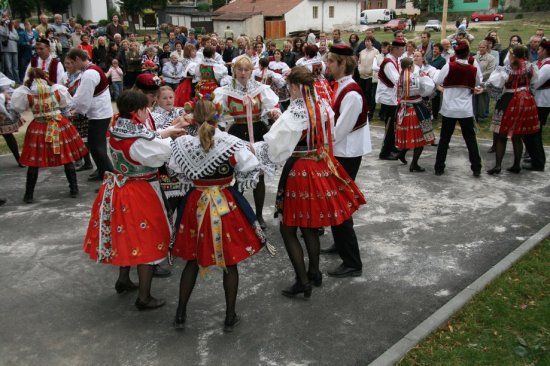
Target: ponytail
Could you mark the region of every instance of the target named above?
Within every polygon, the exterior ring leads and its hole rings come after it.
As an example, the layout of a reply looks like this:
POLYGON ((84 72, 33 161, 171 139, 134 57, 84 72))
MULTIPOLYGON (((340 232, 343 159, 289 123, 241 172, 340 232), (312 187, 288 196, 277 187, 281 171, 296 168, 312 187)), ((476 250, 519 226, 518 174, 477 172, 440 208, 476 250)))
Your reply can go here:
POLYGON ((198 130, 198 134, 201 145, 205 152, 207 152, 214 146, 214 142, 213 138, 215 133, 215 127, 208 122, 204 122, 200 127, 198 130))

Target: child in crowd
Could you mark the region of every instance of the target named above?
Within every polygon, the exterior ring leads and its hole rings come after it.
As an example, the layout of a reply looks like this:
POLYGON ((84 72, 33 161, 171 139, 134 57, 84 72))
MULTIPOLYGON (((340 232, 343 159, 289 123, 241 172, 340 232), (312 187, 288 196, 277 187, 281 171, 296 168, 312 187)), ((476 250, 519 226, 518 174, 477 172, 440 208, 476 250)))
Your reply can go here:
POLYGON ((111 91, 112 99, 115 100, 119 97, 123 90, 123 71, 120 67, 117 59, 113 59, 111 66, 106 74, 107 77, 111 79, 111 91))

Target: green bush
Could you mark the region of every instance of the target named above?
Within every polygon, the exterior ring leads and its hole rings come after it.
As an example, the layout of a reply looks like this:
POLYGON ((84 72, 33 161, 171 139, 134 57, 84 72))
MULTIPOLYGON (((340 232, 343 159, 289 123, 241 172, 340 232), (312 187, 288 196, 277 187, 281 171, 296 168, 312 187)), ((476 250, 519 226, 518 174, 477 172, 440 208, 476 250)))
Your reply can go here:
POLYGON ((99 21, 98 22, 98 26, 107 26, 110 22, 111 21, 107 19, 103 19, 99 21))
POLYGON ((520 13, 516 15, 515 18, 516 19, 523 19, 524 17, 522 13, 520 13))
POLYGON ((210 11, 210 5, 207 3, 201 3, 197 4, 197 10, 202 12, 206 12, 210 11))

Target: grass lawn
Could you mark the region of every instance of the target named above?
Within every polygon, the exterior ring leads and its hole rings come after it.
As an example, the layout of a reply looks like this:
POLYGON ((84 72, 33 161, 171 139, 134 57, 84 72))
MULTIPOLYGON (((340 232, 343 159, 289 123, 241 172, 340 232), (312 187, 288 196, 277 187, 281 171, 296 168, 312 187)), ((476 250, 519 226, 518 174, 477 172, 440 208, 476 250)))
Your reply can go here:
POLYGON ((550 365, 550 238, 545 240, 477 295, 462 309, 450 319, 446 325, 433 333, 408 353, 397 365, 403 366, 408 365, 550 365))

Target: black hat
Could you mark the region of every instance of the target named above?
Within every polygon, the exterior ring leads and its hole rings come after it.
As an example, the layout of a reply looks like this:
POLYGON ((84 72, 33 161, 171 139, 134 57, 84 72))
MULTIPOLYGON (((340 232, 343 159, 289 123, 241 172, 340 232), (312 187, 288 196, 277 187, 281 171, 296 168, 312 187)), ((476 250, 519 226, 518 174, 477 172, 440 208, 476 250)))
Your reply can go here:
POLYGON ((350 46, 343 44, 339 44, 331 46, 329 52, 332 53, 344 56, 353 56, 354 53, 352 48, 350 46))
POLYGON ((406 42, 403 40, 397 38, 392 41, 392 46, 395 47, 404 47, 406 46, 406 42))
POLYGON ((46 45, 48 47, 50 47, 50 42, 47 38, 41 37, 36 40, 36 43, 40 43, 46 45))
POLYGON ((550 41, 546 40, 545 40, 541 42, 540 47, 541 47, 550 52, 550 41))

